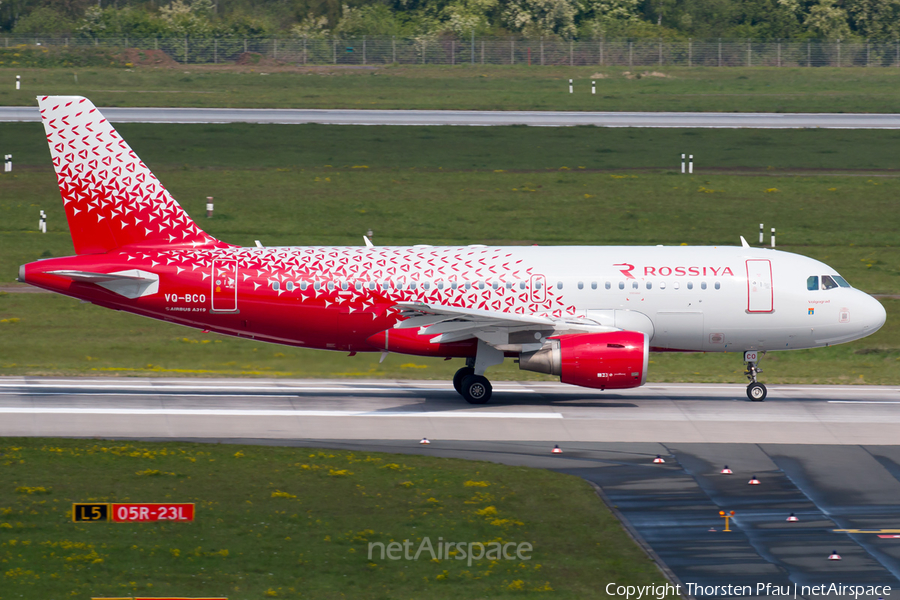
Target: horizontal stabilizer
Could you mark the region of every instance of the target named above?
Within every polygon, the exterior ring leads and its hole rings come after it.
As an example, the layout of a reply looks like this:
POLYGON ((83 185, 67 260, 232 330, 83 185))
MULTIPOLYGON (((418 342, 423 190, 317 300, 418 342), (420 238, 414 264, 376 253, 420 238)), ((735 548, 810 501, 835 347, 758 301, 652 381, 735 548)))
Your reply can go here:
POLYGON ((112 273, 99 273, 69 270, 59 270, 48 273, 83 283, 93 283, 115 293, 130 299, 151 295, 157 293, 159 288, 159 276, 153 273, 134 269, 112 273))

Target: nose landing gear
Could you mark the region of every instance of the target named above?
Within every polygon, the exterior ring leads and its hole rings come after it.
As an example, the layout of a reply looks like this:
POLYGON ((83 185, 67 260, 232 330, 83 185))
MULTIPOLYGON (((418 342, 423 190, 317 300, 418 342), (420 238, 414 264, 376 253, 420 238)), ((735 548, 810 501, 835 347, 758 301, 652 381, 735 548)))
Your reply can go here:
POLYGON ((747 395, 750 400, 756 402, 760 402, 764 401, 767 395, 767 389, 765 385, 757 381, 757 374, 763 372, 758 367, 759 354, 755 351, 748 351, 744 353, 747 366, 745 374, 751 382, 747 388, 747 395))

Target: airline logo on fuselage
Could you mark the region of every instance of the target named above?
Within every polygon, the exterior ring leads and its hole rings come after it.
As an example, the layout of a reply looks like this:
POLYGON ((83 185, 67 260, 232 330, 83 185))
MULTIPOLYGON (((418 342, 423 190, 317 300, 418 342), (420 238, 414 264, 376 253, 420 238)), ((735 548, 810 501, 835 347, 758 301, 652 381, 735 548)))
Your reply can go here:
MULTIPOLYGON (((723 267, 705 266, 643 266, 643 276, 659 276, 668 277, 673 276, 680 277, 703 276, 734 276, 732 269, 727 266, 723 267)), ((620 272, 628 279, 636 279, 632 272, 636 267, 628 263, 619 263, 612 266, 619 268, 620 272)))

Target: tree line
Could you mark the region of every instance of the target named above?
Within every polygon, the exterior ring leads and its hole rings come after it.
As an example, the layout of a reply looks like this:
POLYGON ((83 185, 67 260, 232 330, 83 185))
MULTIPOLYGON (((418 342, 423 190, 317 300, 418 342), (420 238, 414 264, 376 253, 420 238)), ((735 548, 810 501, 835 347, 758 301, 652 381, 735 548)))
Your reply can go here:
POLYGON ((251 37, 359 38, 363 36, 410 38, 451 37, 505 37, 565 39, 634 38, 685 39, 689 38, 816 39, 846 40, 895 39, 900 35, 900 0, 170 0, 0 0, 0 31, 9 35, 58 35, 88 38, 251 37))

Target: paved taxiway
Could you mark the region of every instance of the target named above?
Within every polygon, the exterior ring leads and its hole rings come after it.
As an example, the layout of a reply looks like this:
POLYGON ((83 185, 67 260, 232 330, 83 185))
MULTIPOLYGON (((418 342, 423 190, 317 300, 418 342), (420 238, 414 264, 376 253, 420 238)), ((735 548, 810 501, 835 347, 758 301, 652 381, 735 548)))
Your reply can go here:
POLYGON ((874 386, 770 386, 769 402, 750 403, 742 385, 651 384, 638 390, 600 392, 547 383, 496 383, 493 403, 479 407, 467 406, 445 382, 328 380, 75 379, 0 377, 0 436, 32 435, 204 441, 308 446, 437 455, 553 469, 582 477, 596 484, 633 533, 643 541, 680 582, 707 585, 817 585, 835 583, 900 587, 900 539, 869 532, 843 533, 836 529, 900 529, 900 387, 874 386), (736 511, 731 533, 724 533, 719 510, 736 511), (837 563, 826 560, 834 549, 844 558, 837 563), (565 454, 550 455, 553 444, 560 444, 565 454), (785 519, 793 511, 801 521, 789 524, 785 519), (422 435, 433 441, 428 447, 417 444, 422 435), (747 484, 753 474, 762 482, 758 487, 747 484), (734 471, 730 476, 719 473, 726 463, 734 471), (658 454, 666 463, 652 464, 658 454))
MULTIPOLYGON (((450 125, 473 126, 513 125, 548 126, 553 127, 587 125, 606 127, 731 128, 815 128, 838 129, 900 129, 900 114, 800 113, 719 113, 685 112, 492 111, 303 109, 164 108, 116 108, 101 108, 104 115, 113 123, 139 122, 144 123, 229 123, 238 122, 292 124, 310 123, 355 125, 450 125)), ((0 107, 0 121, 40 121, 37 107, 0 107)))

